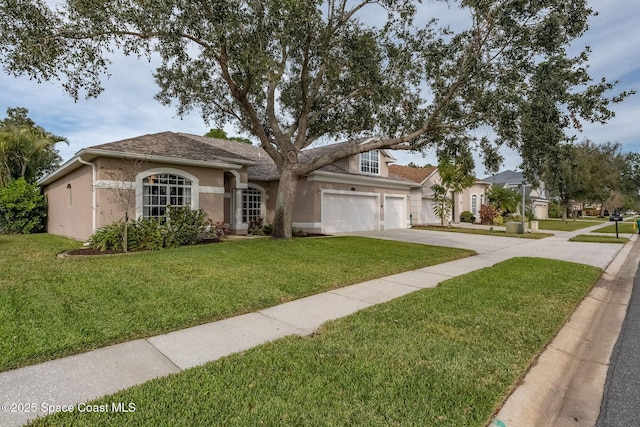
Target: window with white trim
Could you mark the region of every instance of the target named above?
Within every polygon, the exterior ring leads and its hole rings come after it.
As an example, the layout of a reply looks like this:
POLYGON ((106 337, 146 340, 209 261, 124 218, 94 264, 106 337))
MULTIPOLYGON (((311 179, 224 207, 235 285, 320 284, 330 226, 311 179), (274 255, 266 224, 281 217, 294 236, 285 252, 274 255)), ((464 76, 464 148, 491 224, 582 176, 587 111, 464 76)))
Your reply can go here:
POLYGON ((179 175, 164 173, 160 174, 153 174, 143 178, 143 218, 164 218, 167 206, 191 206, 192 181, 179 175))
POLYGON ((362 153, 360 155, 360 170, 362 173, 373 174, 379 174, 379 150, 373 150, 368 152, 362 153))
POLYGON ((471 212, 474 217, 477 213, 477 195, 473 194, 471 198, 471 212))
POLYGON ((262 193, 259 189, 251 188, 244 189, 242 193, 242 223, 249 223, 257 219, 262 217, 262 193))

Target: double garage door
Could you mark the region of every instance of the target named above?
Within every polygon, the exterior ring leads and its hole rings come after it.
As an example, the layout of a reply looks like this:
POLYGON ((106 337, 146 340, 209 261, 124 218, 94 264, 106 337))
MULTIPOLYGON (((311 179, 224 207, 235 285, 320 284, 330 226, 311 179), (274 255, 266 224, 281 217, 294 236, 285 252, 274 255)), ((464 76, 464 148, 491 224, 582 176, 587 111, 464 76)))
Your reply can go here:
MULTIPOLYGON (((322 193, 322 232, 326 234, 341 232, 368 231, 380 229, 380 195, 376 193, 361 193, 333 191, 327 191, 322 193)), ((406 228, 406 196, 384 195, 384 229, 406 228)))

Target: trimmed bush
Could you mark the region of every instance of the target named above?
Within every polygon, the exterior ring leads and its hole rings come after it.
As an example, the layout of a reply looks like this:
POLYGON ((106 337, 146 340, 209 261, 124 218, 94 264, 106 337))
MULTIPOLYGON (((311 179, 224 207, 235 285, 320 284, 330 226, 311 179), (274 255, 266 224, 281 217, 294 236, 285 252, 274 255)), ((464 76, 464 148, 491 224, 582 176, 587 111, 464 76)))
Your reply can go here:
POLYGON ((186 245, 191 245, 214 237, 213 232, 213 224, 202 210, 192 210, 187 207, 180 207, 168 206, 167 210, 165 226, 166 228, 165 247, 174 247, 186 245))
POLYGON ((460 221, 462 222, 471 223, 475 222, 476 218, 475 217, 471 212, 467 211, 463 211, 460 215, 460 221))
MULTIPOLYGON (((195 211, 185 207, 168 207, 167 212, 167 219, 152 218, 142 219, 128 224, 127 231, 128 250, 157 250, 165 248, 196 244, 204 240, 222 237, 226 230, 224 223, 220 222, 213 224, 202 210, 195 211)), ((88 244, 93 248, 104 251, 110 250, 123 252, 125 224, 122 220, 97 229, 90 239, 88 244)))
POLYGON ((6 233, 17 234, 28 234, 43 231, 44 227, 44 219, 46 216, 46 205, 45 198, 38 185, 29 183, 23 178, 19 178, 11 181, 4 187, 0 187, 0 229, 6 233))

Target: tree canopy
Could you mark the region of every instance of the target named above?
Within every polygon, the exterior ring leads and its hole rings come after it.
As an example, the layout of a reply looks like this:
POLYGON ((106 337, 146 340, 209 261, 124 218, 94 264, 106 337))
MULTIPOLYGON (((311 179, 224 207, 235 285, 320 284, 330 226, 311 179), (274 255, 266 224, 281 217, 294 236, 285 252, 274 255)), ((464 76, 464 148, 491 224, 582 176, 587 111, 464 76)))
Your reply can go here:
POLYGON ((7 108, 7 117, 0 121, 0 185, 4 185, 12 179, 23 178, 29 182, 34 182, 47 173, 51 172, 60 165, 61 159, 55 147, 56 143, 67 140, 65 138, 57 136, 45 130, 30 119, 26 108, 7 108))
POLYGON ((486 170, 495 172, 501 161, 498 149, 506 144, 522 153, 525 172, 540 164, 549 148, 567 140, 566 127, 580 128, 580 120, 605 121, 613 115, 608 104, 622 100, 627 93, 607 95, 615 84, 602 79, 594 82, 587 72, 588 49, 572 58, 567 53, 567 46, 586 31, 588 19, 593 13, 584 0, 472 0, 450 1, 451 7, 462 8, 469 19, 464 27, 454 30, 435 19, 428 19, 430 4, 407 0, 266 0, 193 2, 178 0, 68 0, 53 10, 42 0, 0 0, 0 59, 6 72, 42 80, 61 78, 64 88, 74 97, 100 95, 102 78, 108 74, 110 53, 118 49, 128 55, 158 55, 162 62, 153 75, 160 89, 157 98, 162 104, 176 103, 180 115, 195 109, 222 128, 228 121, 255 135, 280 172, 274 231, 275 237, 290 237, 297 178, 345 157, 380 148, 421 150, 433 148, 469 169, 470 150, 477 148, 483 153, 486 170), (301 160, 299 152, 318 140, 350 138, 361 143, 344 145, 317 158, 301 160), (493 141, 476 132, 481 127, 491 127, 497 136, 493 141), (548 81, 544 99, 536 96, 548 81), (547 113, 555 115, 547 127, 547 113), (535 139, 535 128, 545 135, 535 139))

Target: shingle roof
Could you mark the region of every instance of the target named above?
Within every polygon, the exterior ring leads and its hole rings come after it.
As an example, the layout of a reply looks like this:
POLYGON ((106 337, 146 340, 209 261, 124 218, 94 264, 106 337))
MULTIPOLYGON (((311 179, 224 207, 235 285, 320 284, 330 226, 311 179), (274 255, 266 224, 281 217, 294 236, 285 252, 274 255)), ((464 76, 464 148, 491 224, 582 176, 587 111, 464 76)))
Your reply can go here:
MULTIPOLYGON (((263 180, 273 180, 278 179, 279 174, 275 163, 261 147, 237 141, 220 139, 183 133, 167 132, 160 132, 94 146, 87 148, 91 150, 99 150, 112 151, 118 153, 132 153, 144 155, 154 155, 172 158, 205 161, 219 160, 236 161, 248 165, 247 171, 250 179, 263 180)), ((343 144, 356 144, 358 141, 348 141, 316 148, 304 150, 300 153, 300 160, 308 160, 323 154, 343 144)), ((324 167, 319 170, 345 174, 350 174, 347 170, 333 164, 324 167)), ((390 174, 389 179, 401 181, 408 181, 403 177, 390 174)))
POLYGON ((483 181, 495 184, 497 183, 514 184, 521 184, 523 181, 523 176, 522 172, 518 172, 510 170, 505 171, 482 179, 483 181))
MULTIPOLYGON (((246 162, 252 158, 233 151, 227 150, 223 146, 209 144, 193 135, 173 133, 174 132, 161 132, 163 133, 150 134, 95 146, 90 147, 90 149, 127 153, 172 157, 182 159, 208 161, 218 159, 233 160, 246 162)), ((239 145, 242 143, 234 142, 239 145)))
POLYGON ((411 181, 419 183, 423 183, 425 179, 429 177, 438 167, 431 167, 419 168, 407 166, 397 165, 389 165, 389 172, 393 174, 404 178, 411 181))

